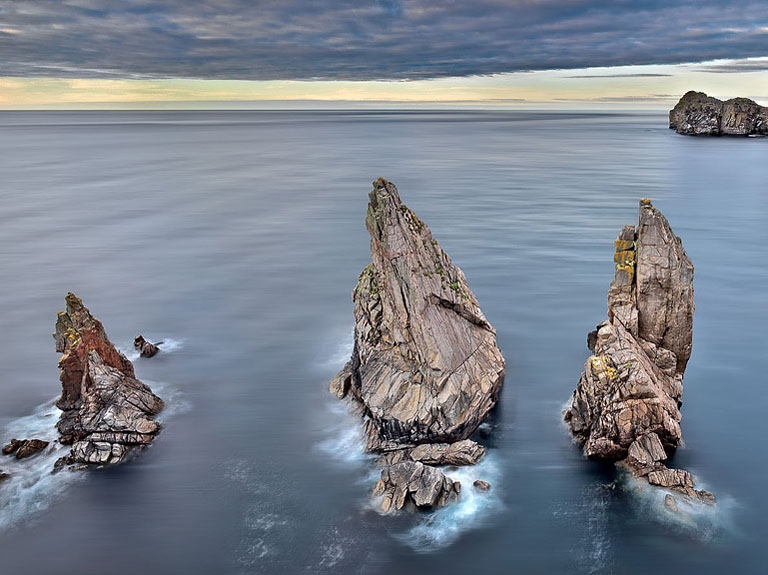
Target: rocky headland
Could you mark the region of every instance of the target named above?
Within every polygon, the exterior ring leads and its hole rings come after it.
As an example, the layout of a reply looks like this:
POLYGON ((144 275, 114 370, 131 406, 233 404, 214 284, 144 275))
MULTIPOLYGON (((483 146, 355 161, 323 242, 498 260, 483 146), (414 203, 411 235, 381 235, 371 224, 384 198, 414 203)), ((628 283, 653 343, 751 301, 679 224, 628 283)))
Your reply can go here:
POLYGON ((496 342, 496 333, 483 314, 462 273, 434 239, 427 225, 402 203, 394 184, 379 178, 370 193, 366 224, 371 237, 372 263, 363 270, 352 294, 355 323, 353 356, 331 383, 331 391, 339 398, 350 398, 362 415, 368 451, 379 454, 377 461, 384 468, 373 494, 383 496, 381 509, 428 508, 442 505, 458 497, 461 486, 444 475, 436 466, 474 464, 484 456, 485 448, 469 438, 495 406, 504 378, 504 360, 496 342))
MULTIPOLYGON (((601 323, 586 339, 593 356, 589 357, 565 415, 568 426, 588 457, 614 461, 640 480, 672 491, 689 501, 714 503, 712 493, 695 489, 695 479, 688 471, 667 468, 665 461, 682 443, 680 423, 684 372, 691 353, 694 306, 693 293, 694 268, 678 237, 673 233, 666 218, 646 198, 640 204, 638 226, 624 226, 615 242, 615 274, 608 293, 608 320, 601 323)), ((671 494, 666 506, 672 509, 676 502, 671 494)))
POLYGON ((149 445, 162 428, 153 418, 163 409, 163 402, 147 385, 136 379, 132 363, 111 343, 100 321, 94 318, 78 297, 70 292, 66 297, 66 310, 59 312, 54 335, 56 351, 62 354, 58 363, 62 392, 55 405, 62 411, 57 427, 60 434, 59 443, 72 446, 69 455, 57 461, 56 466, 98 464, 114 464, 123 462, 133 453, 149 445))
POLYGON ((688 91, 669 113, 669 128, 686 135, 731 135, 735 136, 768 135, 768 108, 759 105, 751 99, 743 98, 735 98, 723 101, 700 92, 688 91))

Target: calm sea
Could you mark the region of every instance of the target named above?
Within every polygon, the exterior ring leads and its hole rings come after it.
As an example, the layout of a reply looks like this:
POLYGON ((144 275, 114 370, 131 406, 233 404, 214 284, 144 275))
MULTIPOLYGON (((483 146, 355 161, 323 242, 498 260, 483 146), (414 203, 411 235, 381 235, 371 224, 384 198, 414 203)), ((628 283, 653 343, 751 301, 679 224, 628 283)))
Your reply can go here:
POLYGON ((0 113, 0 441, 20 436, 54 437, 57 358, 51 333, 67 292, 74 291, 104 324, 112 340, 128 354, 135 334, 166 342, 165 352, 150 360, 134 358, 137 374, 168 401, 164 430, 154 446, 129 465, 85 474, 48 475, 54 452, 20 466, 4 457, 0 468, 15 475, 0 488, 0 574, 79 575, 294 573, 516 573, 639 574, 765 573, 768 515, 766 447, 768 284, 768 140, 684 138, 666 129, 666 114, 496 112, 492 111, 232 112, 160 112, 0 113), (353 322, 350 292, 370 256, 364 218, 370 181, 388 177, 467 276, 507 358, 507 377, 485 462, 459 473, 465 487, 461 503, 432 514, 382 517, 371 506, 367 496, 377 475, 360 449, 358 422, 328 395, 327 384, 349 355, 353 322), (686 372, 682 427, 686 443, 672 463, 691 470, 720 499, 716 507, 678 522, 659 511, 658 496, 628 488, 609 467, 584 460, 561 423, 561 410, 575 387, 586 356, 585 336, 605 315, 615 236, 622 225, 636 221, 638 199, 651 197, 682 239, 695 267, 696 312, 693 354, 686 372), (476 476, 492 483, 491 493, 481 496, 468 487, 476 476))

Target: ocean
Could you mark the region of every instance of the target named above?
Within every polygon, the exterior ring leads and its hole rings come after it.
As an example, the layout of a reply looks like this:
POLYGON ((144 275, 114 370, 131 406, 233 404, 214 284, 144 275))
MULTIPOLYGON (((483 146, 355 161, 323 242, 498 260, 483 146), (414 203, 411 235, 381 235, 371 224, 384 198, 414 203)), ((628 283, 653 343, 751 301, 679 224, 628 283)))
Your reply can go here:
POLYGON ((61 448, 21 463, 0 457, 0 468, 14 475, 0 487, 0 574, 77 575, 308 573, 530 574, 765 573, 768 509, 764 411, 768 393, 765 327, 768 323, 768 270, 762 255, 768 239, 768 139, 684 138, 667 129, 667 114, 475 110, 94 112, 0 112, 0 323, 5 334, 0 350, 0 442, 21 436, 56 437, 54 401, 60 391, 52 330, 67 291, 75 292, 103 323, 112 341, 134 360, 137 375, 167 401, 163 431, 152 447, 127 465, 85 473, 48 474, 61 448), (467 277, 507 359, 507 376, 483 463, 454 473, 463 483, 462 502, 430 514, 380 515, 368 499, 378 473, 362 450, 359 421, 328 393, 328 383, 351 353, 353 319, 350 293, 370 255, 364 216, 372 180, 389 178, 467 277), (588 354, 585 335, 606 317, 606 292, 613 275, 613 241, 622 226, 636 221, 639 198, 649 197, 667 217, 695 265, 694 350, 686 372, 682 426, 685 443, 670 464, 691 470, 718 498, 718 504, 680 522, 661 511, 657 493, 631 487, 612 468, 583 458, 561 420, 588 354), (136 333, 167 343, 153 359, 137 358, 131 344, 136 333), (475 477, 491 482, 491 492, 478 494, 470 486, 475 477))

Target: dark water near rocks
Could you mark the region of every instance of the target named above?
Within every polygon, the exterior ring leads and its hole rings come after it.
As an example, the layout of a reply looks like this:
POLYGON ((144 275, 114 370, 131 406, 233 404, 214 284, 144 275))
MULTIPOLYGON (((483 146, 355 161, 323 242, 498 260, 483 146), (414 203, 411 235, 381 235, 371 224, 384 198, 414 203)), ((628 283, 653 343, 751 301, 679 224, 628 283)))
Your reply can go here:
POLYGON ((768 298, 764 250, 768 243, 768 140, 686 138, 666 130, 664 115, 486 112, 178 112, 133 113, 0 113, 0 326, 0 439, 31 433, 52 436, 58 381, 51 331, 67 290, 78 294, 126 352, 136 332, 172 345, 153 360, 136 359, 136 373, 167 399, 166 428, 154 446, 130 465, 85 475, 46 475, 55 452, 21 467, 4 458, 0 466, 17 474, 0 489, 0 574, 470 573, 765 573, 768 502, 764 488, 768 465, 765 446, 768 298), (359 449, 356 422, 327 394, 327 382, 348 357, 352 325, 351 289, 370 256, 363 220, 371 180, 387 176, 466 274, 507 357, 508 373, 488 458, 477 468, 463 471, 464 503, 427 516, 381 517, 367 502, 375 474, 359 449), (716 508, 679 523, 660 511, 658 498, 629 490, 610 468, 583 460, 560 421, 560 412, 577 382, 586 355, 585 334, 604 317, 615 233, 636 218, 637 200, 650 196, 680 234, 696 268, 696 313, 693 355, 686 373, 682 428, 687 445, 672 462, 691 470, 720 498, 716 508), (475 495, 469 487, 473 476, 492 482, 490 495, 475 495))

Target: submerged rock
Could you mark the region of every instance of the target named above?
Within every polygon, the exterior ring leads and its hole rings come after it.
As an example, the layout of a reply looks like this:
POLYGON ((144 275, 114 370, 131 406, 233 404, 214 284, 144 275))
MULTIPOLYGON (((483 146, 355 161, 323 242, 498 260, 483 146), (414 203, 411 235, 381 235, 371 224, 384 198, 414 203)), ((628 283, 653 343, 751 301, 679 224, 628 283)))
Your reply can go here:
POLYGON ((30 457, 38 453, 44 449, 49 445, 48 441, 37 439, 29 439, 19 440, 14 438, 6 445, 2 449, 2 455, 14 455, 18 459, 22 459, 30 457))
POLYGON ((491 488, 491 484, 483 480, 478 479, 473 482, 473 484, 474 488, 478 491, 485 492, 489 491, 491 488))
POLYGON ((565 420, 588 457, 620 461, 637 477, 645 478, 651 484, 673 489, 692 497, 698 497, 692 477, 687 471, 667 469, 663 462, 682 442, 680 423, 684 372, 691 353, 694 305, 693 296, 693 267, 680 239, 673 233, 665 217, 645 198, 640 203, 639 224, 623 228, 615 242, 615 276, 608 293, 608 320, 600 324, 588 337, 588 344, 594 355, 589 357, 565 415, 565 420))
POLYGON ((461 484, 452 480, 446 476, 437 468, 420 463, 408 461, 395 464, 384 468, 381 473, 381 478, 376 485, 373 493, 374 497, 383 496, 380 506, 383 512, 413 508, 428 509, 441 507, 449 502, 457 499, 461 489, 461 484))
POLYGON ((692 135, 735 135, 739 136, 756 135, 768 135, 768 107, 761 106, 752 100, 745 98, 735 98, 723 101, 700 92, 690 91, 685 94, 674 108, 669 112, 669 127, 681 134, 692 135))
POLYGON ((368 451, 386 454, 378 460, 383 464, 424 462, 433 465, 464 465, 474 463, 484 454, 484 448, 473 442, 463 443, 483 421, 497 401, 504 377, 504 360, 496 343, 496 333, 483 314, 460 269, 455 265, 433 237, 427 225, 402 203, 395 185, 379 178, 370 193, 366 224, 371 237, 372 263, 362 271, 352 295, 355 319, 354 348, 351 359, 331 383, 331 391, 339 398, 348 397, 357 403, 363 416, 368 451))
POLYGON ((62 394, 56 404, 63 412, 57 425, 63 444, 72 444, 71 453, 57 464, 113 464, 122 462, 133 452, 148 445, 160 431, 160 424, 153 419, 163 408, 163 402, 148 386, 136 379, 132 364, 109 340, 100 321, 92 316, 79 298, 70 293, 66 296, 67 309, 59 313, 54 336, 57 350, 63 354, 59 361, 60 380, 62 384, 62 394))

